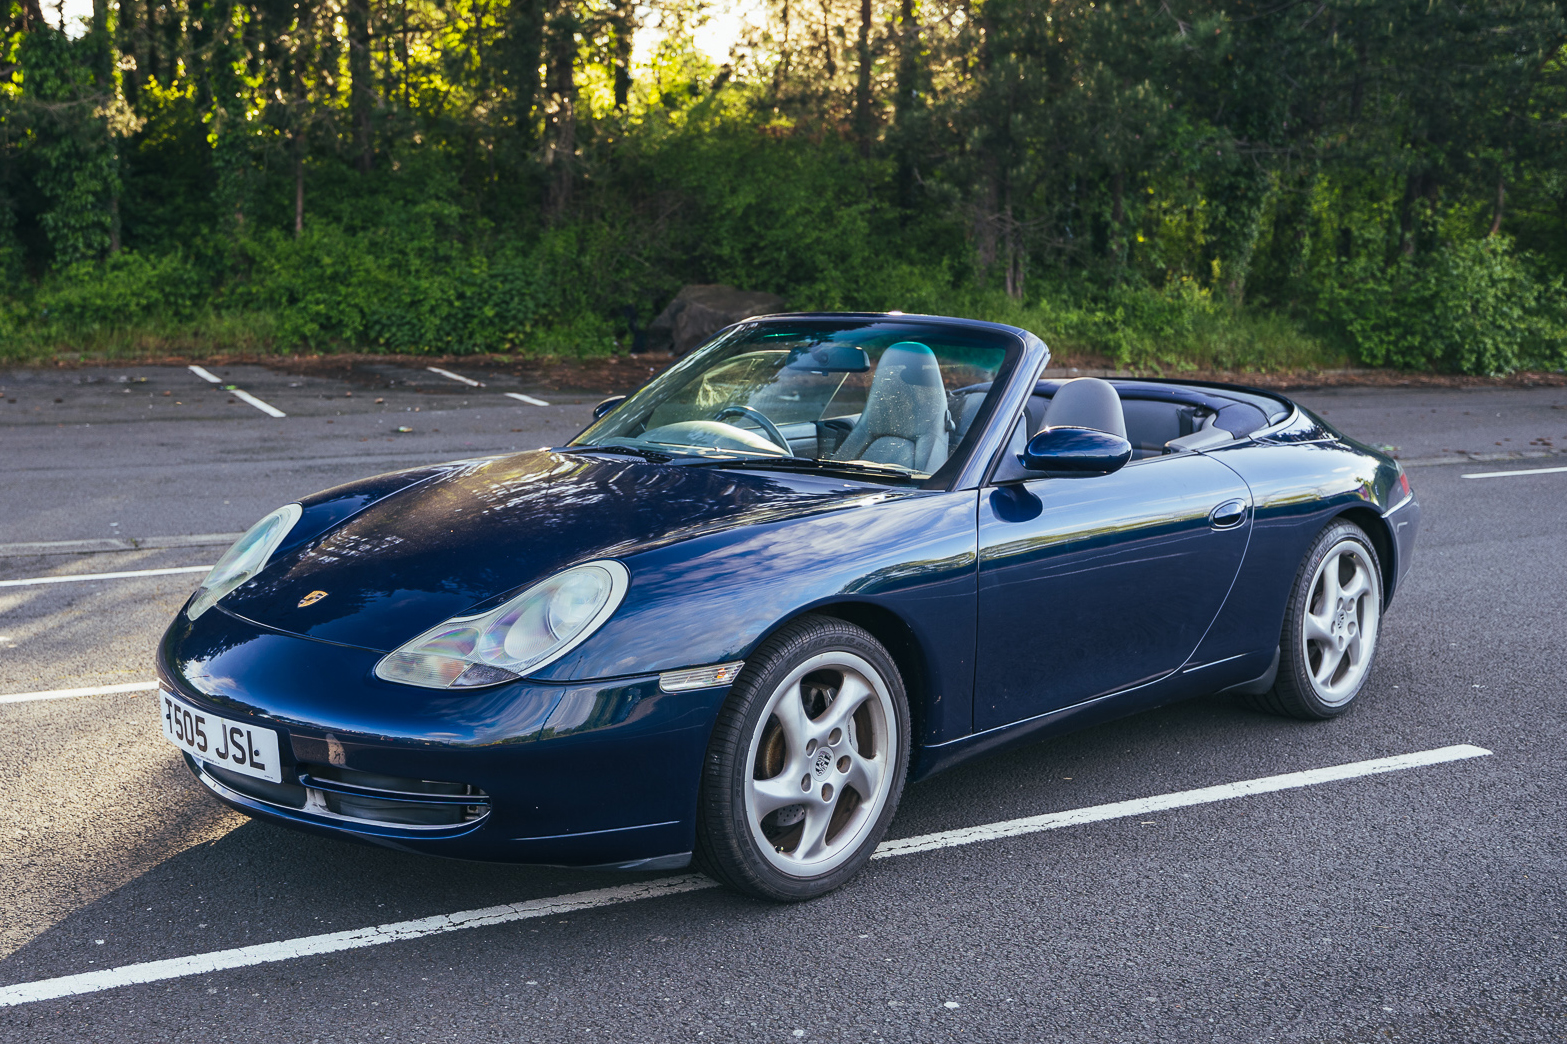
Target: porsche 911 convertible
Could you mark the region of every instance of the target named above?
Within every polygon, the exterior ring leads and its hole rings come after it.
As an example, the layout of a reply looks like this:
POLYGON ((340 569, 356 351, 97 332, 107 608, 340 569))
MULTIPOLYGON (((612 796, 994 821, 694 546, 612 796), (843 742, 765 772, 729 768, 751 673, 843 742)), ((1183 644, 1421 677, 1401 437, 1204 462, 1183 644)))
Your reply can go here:
POLYGON ((568 866, 666 870, 691 863, 741 891, 776 900, 803 900, 839 886, 865 864, 887 829, 905 784, 976 756, 1196 695, 1230 692, 1272 712, 1308 719, 1336 716, 1352 706, 1372 669, 1381 618, 1408 566, 1420 512, 1400 465, 1277 394, 1225 385, 1159 380, 1040 380, 1050 353, 1026 330, 978 322, 888 313, 758 317, 729 328, 630 395, 601 403, 589 427, 565 446, 400 471, 330 489, 268 514, 224 555, 170 626, 157 651, 163 729, 207 791, 255 818, 425 854, 568 866))

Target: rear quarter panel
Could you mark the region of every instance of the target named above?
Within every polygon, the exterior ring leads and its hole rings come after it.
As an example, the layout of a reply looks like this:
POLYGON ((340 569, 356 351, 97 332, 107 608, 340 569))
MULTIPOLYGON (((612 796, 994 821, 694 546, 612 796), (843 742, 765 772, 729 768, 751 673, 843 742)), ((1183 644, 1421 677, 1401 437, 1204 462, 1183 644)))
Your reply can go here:
POLYGON ((1370 534, 1383 561, 1385 598, 1391 597, 1394 578, 1398 575, 1397 550, 1381 517, 1398 487, 1397 465, 1322 428, 1322 441, 1248 443, 1214 452, 1212 456, 1239 473, 1251 489, 1254 508, 1251 543, 1228 602, 1191 659, 1192 664, 1215 663, 1237 655, 1245 657, 1232 673, 1252 677, 1266 670, 1280 639, 1286 604, 1298 569, 1314 538, 1334 518, 1346 514, 1370 534))

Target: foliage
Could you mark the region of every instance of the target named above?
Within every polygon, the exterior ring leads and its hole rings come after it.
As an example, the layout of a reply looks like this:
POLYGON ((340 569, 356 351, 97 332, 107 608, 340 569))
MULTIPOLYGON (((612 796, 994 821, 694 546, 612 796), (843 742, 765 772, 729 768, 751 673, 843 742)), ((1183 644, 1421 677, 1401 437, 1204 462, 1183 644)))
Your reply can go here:
POLYGON ((1567 298, 1559 278, 1544 286, 1509 248, 1506 239, 1458 241, 1414 258, 1400 257, 1390 266, 1363 259, 1338 263, 1330 277, 1322 279, 1319 306, 1322 321, 1352 345, 1361 359, 1374 365, 1493 374, 1510 372, 1523 366, 1560 366, 1567 357, 1567 298))
POLYGON ((1567 16, 1551 0, 1327 0, 1310 6, 1238 0, 870 0, 779 0, 722 67, 695 51, 691 35, 706 8, 697 0, 100 0, 80 27, 49 25, 35 0, 0 0, 0 353, 214 345, 433 353, 597 354, 615 350, 686 282, 721 282, 782 293, 795 308, 890 308, 976 315, 1034 328, 1061 354, 1090 354, 1142 369, 1308 366, 1351 357, 1367 364, 1482 372, 1567 365, 1567 16), (663 39, 641 67, 630 60, 637 22, 658 23, 663 39))

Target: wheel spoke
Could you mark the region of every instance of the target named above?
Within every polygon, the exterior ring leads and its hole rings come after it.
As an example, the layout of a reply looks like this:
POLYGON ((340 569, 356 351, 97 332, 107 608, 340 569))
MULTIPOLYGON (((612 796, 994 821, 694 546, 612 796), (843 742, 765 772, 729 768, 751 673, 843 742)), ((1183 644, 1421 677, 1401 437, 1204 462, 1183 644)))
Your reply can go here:
POLYGON ((806 861, 820 857, 826 849, 826 833, 831 821, 833 805, 812 799, 806 805, 806 815, 800 840, 793 851, 794 859, 806 861))
POLYGON ((1353 602, 1371 590, 1371 583, 1365 569, 1359 561, 1355 561, 1355 573, 1348 584, 1343 585, 1342 594, 1353 602))
POLYGON ((1341 555, 1333 555, 1324 565, 1322 570, 1323 586, 1323 603, 1322 607, 1324 615, 1330 616, 1336 611, 1338 600, 1342 593, 1339 578, 1339 566, 1341 555))
POLYGON ((1328 611, 1320 615, 1308 612, 1303 622, 1304 635, 1309 640, 1316 640, 1331 646, 1333 642, 1333 636, 1331 626, 1331 615, 1328 611))
POLYGON ((1345 651, 1351 671, 1357 671, 1361 666, 1365 650, 1364 639, 1364 634, 1358 631, 1348 642, 1345 651))
POLYGON ((787 750, 786 765, 792 764, 803 755, 804 748, 809 737, 815 730, 806 715, 801 696, 800 686, 796 684, 779 699, 772 712, 778 721, 783 732, 787 750))
POLYGON ((1332 643, 1324 643, 1321 648, 1322 656, 1319 666, 1313 677, 1319 686, 1325 688, 1330 687, 1332 679, 1344 657, 1344 651, 1340 650, 1332 643))
POLYGON ((852 787, 864 802, 869 803, 876 795, 883 773, 883 768, 879 761, 862 757, 857 750, 850 749, 848 753, 851 763, 848 773, 841 777, 841 787, 852 787))
POLYGON ((873 690, 865 681, 856 675, 845 672, 837 696, 821 717, 813 723, 820 732, 829 732, 833 728, 840 728, 847 732, 849 720, 866 699, 874 695, 873 690))
POLYGON ((786 767, 783 774, 768 780, 751 780, 748 784, 751 790, 754 813, 759 821, 777 809, 809 801, 811 795, 801 790, 800 781, 803 774, 792 772, 786 767))

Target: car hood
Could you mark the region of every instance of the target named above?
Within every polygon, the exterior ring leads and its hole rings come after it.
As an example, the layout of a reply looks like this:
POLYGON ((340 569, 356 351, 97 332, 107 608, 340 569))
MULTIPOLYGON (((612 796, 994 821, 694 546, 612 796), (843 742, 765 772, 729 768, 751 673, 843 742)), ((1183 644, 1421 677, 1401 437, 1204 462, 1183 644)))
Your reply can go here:
POLYGON ((574 563, 603 557, 623 558, 638 551, 720 529, 812 513, 864 496, 868 487, 839 477, 734 471, 542 450, 464 464, 380 500, 325 534, 282 557, 218 604, 223 611, 272 629, 320 640, 378 650, 392 650, 454 615, 502 599, 574 563))

